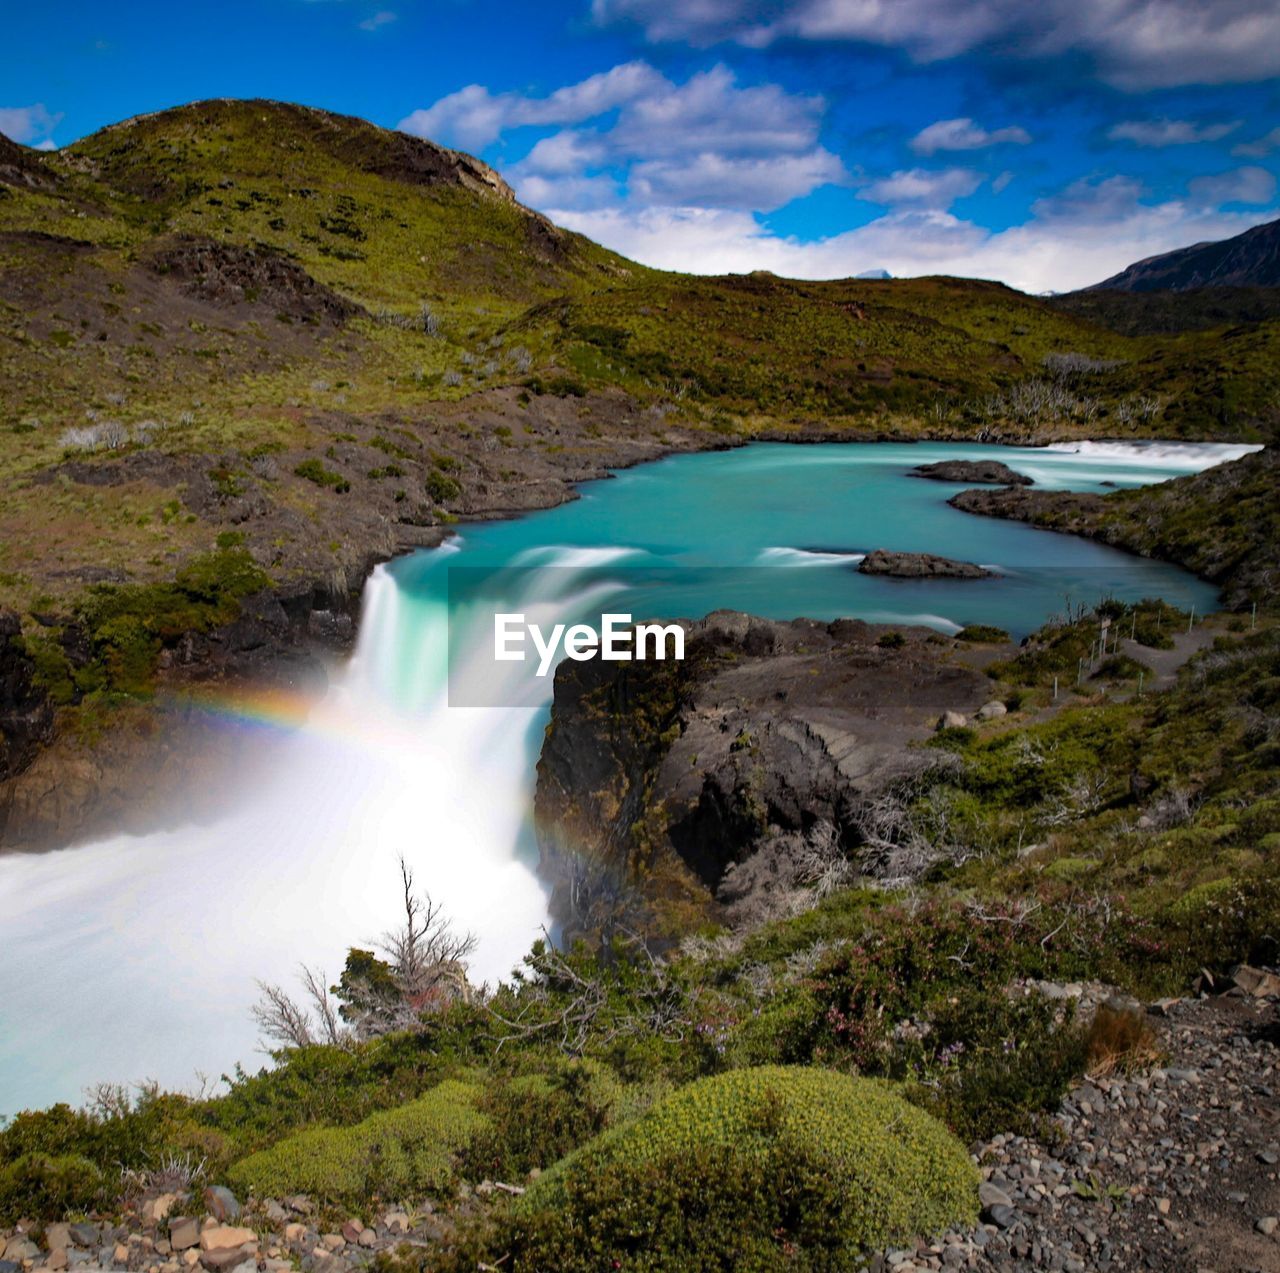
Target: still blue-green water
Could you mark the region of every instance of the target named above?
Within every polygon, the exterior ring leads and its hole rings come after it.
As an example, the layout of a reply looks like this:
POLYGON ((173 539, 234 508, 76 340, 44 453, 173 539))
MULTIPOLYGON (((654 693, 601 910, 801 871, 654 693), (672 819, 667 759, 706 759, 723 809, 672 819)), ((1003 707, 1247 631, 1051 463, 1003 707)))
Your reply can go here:
POLYGON ((725 606, 779 618, 852 616, 885 623, 926 623, 945 631, 978 621, 1023 634, 1072 603, 1155 595, 1204 611, 1215 591, 1170 565, 1141 561, 1097 544, 958 512, 945 504, 955 487, 906 475, 917 464, 945 458, 999 458, 1051 489, 1101 490, 1165 480, 1231 458, 1239 449, 1167 446, 1067 450, 878 444, 767 446, 669 459, 588 484, 577 502, 508 522, 466 526, 446 549, 412 555, 377 571, 368 583, 358 651, 302 728, 260 739, 253 724, 230 726, 250 742, 250 759, 218 822, 112 838, 40 856, 0 856, 0 1115, 60 1099, 76 1101, 90 1082, 156 1079, 172 1087, 262 1061, 250 1012, 258 979, 289 984, 300 962, 336 975, 349 944, 363 944, 395 918, 398 855, 405 854, 422 885, 481 940, 472 969, 477 978, 500 978, 517 962, 547 918, 529 825, 534 766, 552 687, 525 666, 492 661, 492 610, 519 611, 546 625, 608 611, 695 618, 725 606), (895 581, 859 575, 856 557, 874 548, 935 553, 995 567, 996 577, 979 581, 895 581), (451 594, 450 582, 479 575, 486 586, 451 594))

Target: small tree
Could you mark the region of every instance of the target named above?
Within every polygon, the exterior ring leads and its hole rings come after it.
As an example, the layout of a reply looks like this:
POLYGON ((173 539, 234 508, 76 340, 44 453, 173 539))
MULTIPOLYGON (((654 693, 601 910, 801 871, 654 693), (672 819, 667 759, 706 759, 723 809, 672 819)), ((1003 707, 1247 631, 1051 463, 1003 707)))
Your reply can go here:
POLYGON ((455 934, 443 910, 427 893, 415 893, 413 873, 401 856, 403 921, 372 943, 374 950, 351 948, 337 985, 329 986, 322 971, 302 966, 299 978, 305 992, 299 1001, 278 985, 259 981, 260 997, 252 1012, 267 1041, 288 1049, 319 1044, 338 1046, 392 1032, 419 1028, 424 1015, 460 999, 469 1000, 471 992, 465 961, 477 945, 474 934, 455 934))

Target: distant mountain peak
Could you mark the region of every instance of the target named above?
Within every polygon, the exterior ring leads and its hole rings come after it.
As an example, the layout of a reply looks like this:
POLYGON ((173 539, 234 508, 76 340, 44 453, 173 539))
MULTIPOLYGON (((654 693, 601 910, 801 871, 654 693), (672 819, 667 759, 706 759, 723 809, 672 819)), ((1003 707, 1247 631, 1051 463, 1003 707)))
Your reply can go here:
POLYGON ((1280 219, 1252 228, 1230 239, 1213 242, 1202 242, 1135 262, 1116 275, 1085 290, 1109 290, 1133 292, 1180 291, 1206 287, 1280 287, 1280 219))
POLYGON ((882 268, 865 270, 854 277, 860 280, 889 280, 893 277, 890 272, 882 268))

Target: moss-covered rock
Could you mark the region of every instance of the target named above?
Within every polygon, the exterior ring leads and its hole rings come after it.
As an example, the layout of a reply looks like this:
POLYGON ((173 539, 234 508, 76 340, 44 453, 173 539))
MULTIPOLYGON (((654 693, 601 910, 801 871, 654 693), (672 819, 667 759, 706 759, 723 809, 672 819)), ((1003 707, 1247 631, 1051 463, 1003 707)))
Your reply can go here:
POLYGON ((561 1162, 528 1190, 502 1240, 515 1256, 515 1267, 571 1270, 700 1268, 773 1269, 784 1258, 794 1268, 850 1267, 860 1249, 934 1231, 976 1217, 976 1174, 962 1145, 934 1118, 908 1103, 891 1084, 815 1068, 768 1066, 705 1078, 680 1090, 631 1123, 609 1130, 561 1162))

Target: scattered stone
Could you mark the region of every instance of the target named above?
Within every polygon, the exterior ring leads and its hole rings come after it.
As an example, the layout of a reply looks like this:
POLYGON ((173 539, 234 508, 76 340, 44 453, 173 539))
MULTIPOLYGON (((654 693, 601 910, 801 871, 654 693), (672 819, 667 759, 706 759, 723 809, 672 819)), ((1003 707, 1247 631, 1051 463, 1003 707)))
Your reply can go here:
POLYGON ((233 1249, 250 1244, 256 1244, 258 1238, 252 1229, 223 1225, 214 1225, 203 1230, 200 1235, 199 1242, 201 1249, 206 1252, 233 1249))
POLYGON ((182 1251, 197 1245, 200 1241, 201 1236, 198 1222, 193 1218, 178 1217, 170 1220, 169 1227, 169 1241, 173 1250, 182 1251))
POLYGON ((57 1223, 46 1226, 44 1236, 44 1242, 47 1249, 51 1252, 59 1250, 65 1250, 71 1243, 71 1225, 64 1223, 57 1223))
POLYGON ((292 1245, 301 1244, 307 1237, 307 1227, 303 1224, 294 1222, 285 1225, 283 1230, 285 1241, 292 1245))
POLYGON ((22 1233, 18 1233, 9 1238, 4 1248, 4 1257, 6 1261, 10 1261, 20 1265, 24 1260, 34 1260, 39 1254, 39 1248, 22 1233))
POLYGON ((1259 1218, 1254 1225, 1257 1231, 1264 1235, 1269 1237, 1273 1235, 1280 1226, 1280 1217, 1272 1215, 1259 1218))
POLYGON ((954 711, 946 711, 939 719, 937 726, 938 731, 953 728, 964 728, 967 724, 967 717, 962 713, 954 711))
POLYGON ((1002 717, 1007 714, 1007 709, 1003 703, 997 700, 991 700, 983 705, 977 712, 978 719, 986 721, 1002 717))
POLYGON ((393 1211, 386 1214, 383 1220, 385 1226, 392 1234, 400 1234, 407 1233, 411 1226, 409 1217, 406 1213, 393 1211))
POLYGON ((146 1223, 155 1224, 162 1222, 167 1218, 176 1202, 176 1195, 168 1192, 144 1202, 141 1211, 142 1218, 146 1223))
POLYGON ((203 1197, 205 1206, 210 1215, 221 1224, 238 1219, 241 1213, 241 1206, 230 1190, 222 1186, 213 1186, 205 1189, 203 1197))
POLYGON ((1242 964, 1232 975, 1232 984, 1247 994, 1257 998, 1280 996, 1280 977, 1274 973, 1242 964))

